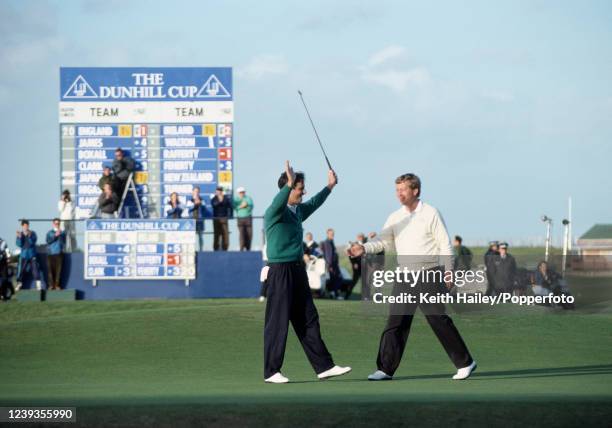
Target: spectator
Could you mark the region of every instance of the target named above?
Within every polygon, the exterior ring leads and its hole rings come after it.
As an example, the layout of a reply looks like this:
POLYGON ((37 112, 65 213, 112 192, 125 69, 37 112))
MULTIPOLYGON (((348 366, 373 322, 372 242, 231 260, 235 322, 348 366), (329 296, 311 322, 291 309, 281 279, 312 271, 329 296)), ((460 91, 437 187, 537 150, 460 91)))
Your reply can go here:
POLYGON ((17 291, 21 288, 26 273, 30 272, 35 282, 37 291, 42 289, 39 265, 38 266, 36 247, 37 237, 36 233, 29 228, 29 220, 21 220, 21 231, 17 231, 16 245, 21 249, 19 257, 19 262, 17 278, 17 291))
POLYGON ((117 148, 115 151, 115 158, 112 164, 112 168, 114 175, 114 181, 113 179, 115 193, 122 196, 130 174, 134 171, 135 167, 134 161, 131 157, 127 156, 121 148, 117 148))
POLYGON ((47 258, 48 276, 47 287, 53 290, 61 290, 60 283, 64 249, 66 242, 66 233, 60 229, 60 218, 55 218, 53 221, 53 228, 49 230, 46 236, 47 248, 47 258))
POLYGON ((462 239, 460 235, 456 235, 454 239, 454 251, 455 255, 454 264, 454 270, 469 271, 471 267, 473 256, 472 252, 466 246, 462 245, 462 239))
POLYGON ((305 240, 303 243, 304 260, 306 264, 310 261, 311 257, 320 257, 321 254, 319 250, 319 245, 314 241, 313 236, 311 232, 307 232, 305 235, 305 240))
POLYGON ((489 244, 489 248, 486 252, 484 256, 484 261, 486 270, 487 284, 486 295, 488 296, 493 295, 495 288, 493 273, 493 266, 495 261, 499 256, 498 245, 498 241, 491 241, 489 244))
POLYGON ((339 260, 334 241, 334 230, 330 228, 327 231, 327 239, 321 243, 321 249, 326 262, 326 266, 329 276, 328 288, 332 297, 340 299, 339 292, 342 286, 342 277, 339 266, 339 260))
POLYGON ((65 232, 66 242, 66 251, 71 252, 75 250, 77 246, 76 239, 75 210, 71 197, 70 191, 66 189, 62 192, 62 196, 58 202, 59 217, 61 221, 61 229, 65 232))
POLYGON ((246 195, 246 191, 244 187, 240 187, 237 189, 238 197, 234 197, 234 204, 233 206, 235 210, 240 239, 240 251, 250 251, 252 238, 252 219, 253 203, 252 198, 246 195))
POLYGON ((223 187, 217 187, 215 195, 211 198, 211 202, 213 210, 213 220, 214 238, 213 247, 214 251, 222 250, 227 252, 229 245, 229 239, 228 218, 232 217, 232 204, 229 197, 224 194, 223 187))
POLYGON ((165 211, 166 218, 171 219, 180 219, 183 214, 183 207, 176 192, 172 192, 169 200, 166 206, 165 211))
POLYGON ((10 253, 6 241, 0 238, 0 300, 9 300, 15 292, 15 290, 12 283, 9 279, 9 263, 10 253), (7 292, 11 290, 10 294, 7 292))
MULTIPOLYGON (((552 292, 555 296, 571 295, 569 291, 562 283, 562 278, 554 269, 550 268, 546 261, 541 261, 537 267, 535 275, 535 284, 533 288, 534 295, 546 295, 552 292)), ((574 309, 575 307, 574 303, 561 303, 560 306, 565 309, 574 309)))
POLYGON ((210 214, 200 195, 200 188, 196 185, 192 190, 192 195, 188 200, 186 206, 189 218, 195 219, 196 223, 196 231, 198 238, 198 247, 199 251, 203 251, 203 242, 204 220, 210 214))
POLYGON ((517 270, 516 262, 513 256, 507 252, 508 245, 505 241, 499 244, 499 255, 494 259, 493 266, 493 272, 494 286, 496 294, 504 292, 509 293, 513 292, 517 270))
POLYGON ((118 208, 119 204, 119 198, 109 183, 104 185, 103 193, 99 196, 98 201, 98 209, 100 212, 100 218, 107 219, 116 218, 116 212, 118 208))
POLYGON ((106 184, 110 184, 112 188, 113 186, 114 188, 114 178, 112 175, 112 171, 110 166, 106 165, 105 165, 103 169, 103 174, 100 178, 98 182, 98 186, 102 191, 104 188, 105 183, 106 184))
POLYGON ((548 267, 548 263, 545 261, 541 261, 538 265, 535 274, 535 284, 540 286, 548 290, 553 291, 559 286, 559 282, 560 278, 558 274, 548 267))
MULTIPOLYGON (((349 288, 346 293, 345 298, 348 299, 352 293, 352 291, 357 283, 361 277, 362 267, 362 255, 356 256, 352 256, 348 248, 347 249, 347 253, 351 266, 353 274, 351 284, 349 288)), ((363 233, 359 233, 356 237, 356 243, 362 245, 366 243, 367 239, 363 233)))

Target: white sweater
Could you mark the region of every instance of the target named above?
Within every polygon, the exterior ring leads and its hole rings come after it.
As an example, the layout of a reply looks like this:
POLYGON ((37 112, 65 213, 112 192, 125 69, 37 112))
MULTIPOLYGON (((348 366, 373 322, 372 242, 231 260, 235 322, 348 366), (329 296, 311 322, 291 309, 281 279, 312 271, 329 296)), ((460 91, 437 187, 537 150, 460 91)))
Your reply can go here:
POLYGON ((404 206, 393 212, 384 224, 383 229, 377 237, 363 245, 367 254, 374 254, 383 251, 387 253, 396 253, 398 257, 398 263, 403 266, 410 265, 413 269, 422 267, 427 268, 442 266, 447 270, 453 270, 453 251, 445 224, 440 214, 434 207, 420 201, 412 213, 404 206))

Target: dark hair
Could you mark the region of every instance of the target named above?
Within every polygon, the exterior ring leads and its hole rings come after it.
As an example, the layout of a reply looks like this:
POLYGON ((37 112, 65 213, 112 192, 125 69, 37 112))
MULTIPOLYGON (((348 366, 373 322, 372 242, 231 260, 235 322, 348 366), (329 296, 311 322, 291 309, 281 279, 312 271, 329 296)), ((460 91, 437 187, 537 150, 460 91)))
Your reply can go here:
POLYGON ((200 187, 198 186, 193 186, 192 191, 197 189, 198 190, 200 191, 200 187))
POLYGON ((418 192, 417 197, 421 197, 421 182, 420 178, 416 175, 412 173, 406 173, 396 178, 395 183, 398 184, 406 182, 409 182, 409 185, 411 189, 418 189, 418 192))
POLYGON ((56 217, 55 218, 54 217, 52 221, 53 223, 57 222, 60 222, 60 219, 56 217))
POLYGON ((115 153, 119 152, 123 153, 123 149, 119 147, 115 150, 115 153))
MULTIPOLYGON (((281 189, 287 184, 288 180, 288 178, 286 172, 283 172, 280 176, 278 180, 278 185, 279 189, 281 189)), ((302 172, 296 172, 295 175, 295 179, 293 185, 294 188, 299 182, 304 182, 305 180, 305 174, 302 172)))
POLYGON ((456 235, 454 239, 460 243, 462 243, 462 240, 461 236, 457 235, 456 235))
POLYGON ((24 225, 29 225, 29 221, 26 219, 22 219, 21 222, 22 227, 24 225))
POLYGON ((68 196, 70 195, 70 191, 67 189, 65 189, 62 193, 62 195, 68 195, 68 196))

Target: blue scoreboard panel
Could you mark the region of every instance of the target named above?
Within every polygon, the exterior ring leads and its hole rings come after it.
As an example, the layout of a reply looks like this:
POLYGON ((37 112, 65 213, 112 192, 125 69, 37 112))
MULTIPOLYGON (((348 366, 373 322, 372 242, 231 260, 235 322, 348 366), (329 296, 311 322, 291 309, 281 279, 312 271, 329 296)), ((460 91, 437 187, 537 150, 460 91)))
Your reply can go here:
POLYGON ((86 220, 84 267, 85 279, 97 280, 120 279, 179 279, 190 280, 195 279, 195 220, 172 220, 168 219, 148 220, 120 219, 116 220, 86 220))
POLYGON ((61 149, 61 187, 72 192, 78 218, 89 218, 101 191, 98 181, 105 166, 111 166, 116 148, 122 148, 136 162, 135 184, 146 218, 163 218, 164 208, 172 192, 178 192, 181 202, 185 203, 194 186, 200 187, 202 197, 210 210, 210 198, 219 184, 230 194, 233 187, 233 126, 234 116, 232 78, 232 68, 60 68, 60 99, 59 110, 61 149))

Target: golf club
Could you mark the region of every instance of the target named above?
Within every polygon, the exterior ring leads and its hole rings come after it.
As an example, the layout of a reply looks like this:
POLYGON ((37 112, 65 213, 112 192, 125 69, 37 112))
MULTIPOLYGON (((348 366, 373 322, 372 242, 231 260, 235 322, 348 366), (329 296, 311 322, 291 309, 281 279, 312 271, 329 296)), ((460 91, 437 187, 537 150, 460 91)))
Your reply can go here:
POLYGON ((329 169, 333 171, 333 169, 327 156, 324 148, 321 141, 315 126, 308 109, 303 97, 301 90, 297 90, 299 95, 306 112, 316 137, 320 147, 322 151, 329 169))

